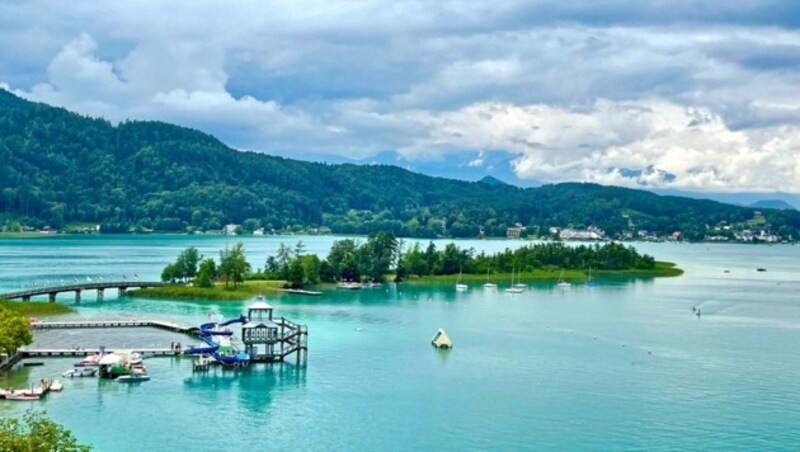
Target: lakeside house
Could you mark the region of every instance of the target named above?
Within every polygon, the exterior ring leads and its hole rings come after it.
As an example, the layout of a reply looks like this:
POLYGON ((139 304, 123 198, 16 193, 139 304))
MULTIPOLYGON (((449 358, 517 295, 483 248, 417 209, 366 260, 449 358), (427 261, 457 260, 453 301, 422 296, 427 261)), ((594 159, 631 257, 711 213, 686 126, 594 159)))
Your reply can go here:
POLYGON ((520 223, 516 223, 513 227, 508 227, 507 230, 507 238, 512 239, 519 239, 522 231, 524 229, 520 223))
POLYGON ((232 236, 238 235, 237 234, 237 228, 240 226, 236 224, 228 224, 224 226, 223 230, 225 235, 232 236))

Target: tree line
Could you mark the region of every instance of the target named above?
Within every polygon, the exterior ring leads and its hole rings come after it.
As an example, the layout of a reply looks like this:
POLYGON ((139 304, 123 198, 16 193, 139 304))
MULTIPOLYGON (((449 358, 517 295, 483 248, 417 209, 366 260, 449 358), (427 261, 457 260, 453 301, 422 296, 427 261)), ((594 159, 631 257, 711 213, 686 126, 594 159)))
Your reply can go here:
POLYGON ((314 284, 351 281, 358 282, 384 282, 392 273, 396 282, 412 276, 471 274, 523 272, 549 268, 611 270, 639 269, 648 270, 655 268, 655 259, 650 255, 638 253, 634 248, 617 243, 571 246, 559 242, 531 244, 514 250, 508 249, 494 254, 478 253, 472 248, 460 248, 454 243, 448 243, 440 250, 432 241, 424 248, 418 241, 408 248, 390 232, 377 232, 369 235, 366 240, 344 239, 335 241, 326 257, 322 259, 315 254, 306 252, 301 240, 293 247, 281 243, 275 255, 268 256, 263 267, 253 271, 245 256, 244 245, 240 243, 220 251, 219 264, 212 258, 203 259, 193 246, 182 251, 174 262, 167 265, 162 273, 162 281, 191 283, 199 287, 212 287, 216 281, 235 286, 247 279, 274 280, 286 281, 287 287, 298 288, 314 284))

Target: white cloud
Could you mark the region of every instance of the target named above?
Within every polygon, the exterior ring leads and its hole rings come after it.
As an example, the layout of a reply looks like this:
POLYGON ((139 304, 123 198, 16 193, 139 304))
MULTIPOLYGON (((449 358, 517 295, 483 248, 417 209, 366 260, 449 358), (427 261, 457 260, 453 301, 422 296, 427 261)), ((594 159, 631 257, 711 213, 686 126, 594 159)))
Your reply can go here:
POLYGON ((307 1, 179 2, 78 3, 43 1, 0 4, 0 81, 25 97, 112 119, 159 119, 207 130, 233 146, 277 153, 311 152, 365 158, 387 150, 397 150, 403 158, 446 161, 455 152, 481 153, 467 165, 486 168, 490 152, 515 153, 514 168, 520 177, 557 181, 581 180, 630 185, 693 187, 697 189, 775 189, 800 191, 797 127, 800 109, 800 35, 785 14, 756 0, 727 5, 701 0, 688 7, 653 1, 588 3, 566 1, 450 2, 360 0, 331 3, 307 1))

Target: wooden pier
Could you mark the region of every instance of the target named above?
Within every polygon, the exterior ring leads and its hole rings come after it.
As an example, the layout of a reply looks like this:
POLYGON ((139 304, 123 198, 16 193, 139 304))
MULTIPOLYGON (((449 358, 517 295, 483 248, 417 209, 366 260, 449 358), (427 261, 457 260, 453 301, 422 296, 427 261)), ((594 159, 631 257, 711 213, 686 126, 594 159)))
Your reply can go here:
POLYGON ((199 329, 196 327, 188 327, 179 325, 171 322, 160 320, 92 320, 90 321, 37 321, 30 324, 30 327, 35 330, 58 329, 78 329, 101 328, 127 328, 146 327, 159 329, 189 335, 197 335, 199 329))
MULTIPOLYGON (((74 349, 21 349, 17 352, 24 358, 67 357, 84 357, 101 353, 99 349, 82 349, 78 350, 74 349)), ((127 348, 113 349, 105 348, 103 354, 111 354, 116 351, 127 350, 141 352, 145 357, 173 357, 181 354, 170 348, 127 348)))

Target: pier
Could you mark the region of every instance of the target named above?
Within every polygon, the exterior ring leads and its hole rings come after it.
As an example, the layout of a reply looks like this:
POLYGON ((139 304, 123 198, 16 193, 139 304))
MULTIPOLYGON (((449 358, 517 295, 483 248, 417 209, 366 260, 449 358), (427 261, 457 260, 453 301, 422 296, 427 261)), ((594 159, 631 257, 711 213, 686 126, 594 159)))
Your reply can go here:
MULTIPOLYGON (((82 349, 78 350, 74 349, 21 349, 17 352, 24 358, 65 357, 84 357, 101 353, 99 349, 82 349)), ((181 355, 176 350, 168 348, 139 348, 109 349, 107 348, 102 351, 106 354, 110 354, 122 350, 128 350, 140 352, 146 357, 172 357, 181 355)))
POLYGON ((125 328, 146 327, 159 329, 193 336, 197 335, 199 328, 183 326, 171 322, 160 320, 92 320, 90 321, 37 321, 30 324, 30 327, 35 330, 58 329, 77 329, 100 328, 125 328))
POLYGON ((117 289, 120 295, 124 295, 128 289, 158 287, 173 285, 172 283, 168 283, 152 281, 113 281, 111 282, 91 282, 76 284, 59 286, 43 287, 33 287, 28 289, 17 291, 4 293, 0 293, 0 299, 8 299, 6 300, 20 299, 23 301, 30 301, 31 297, 47 295, 50 302, 55 302, 58 293, 74 292, 76 300, 79 300, 83 291, 92 290, 96 290, 98 298, 102 298, 106 289, 117 289))

